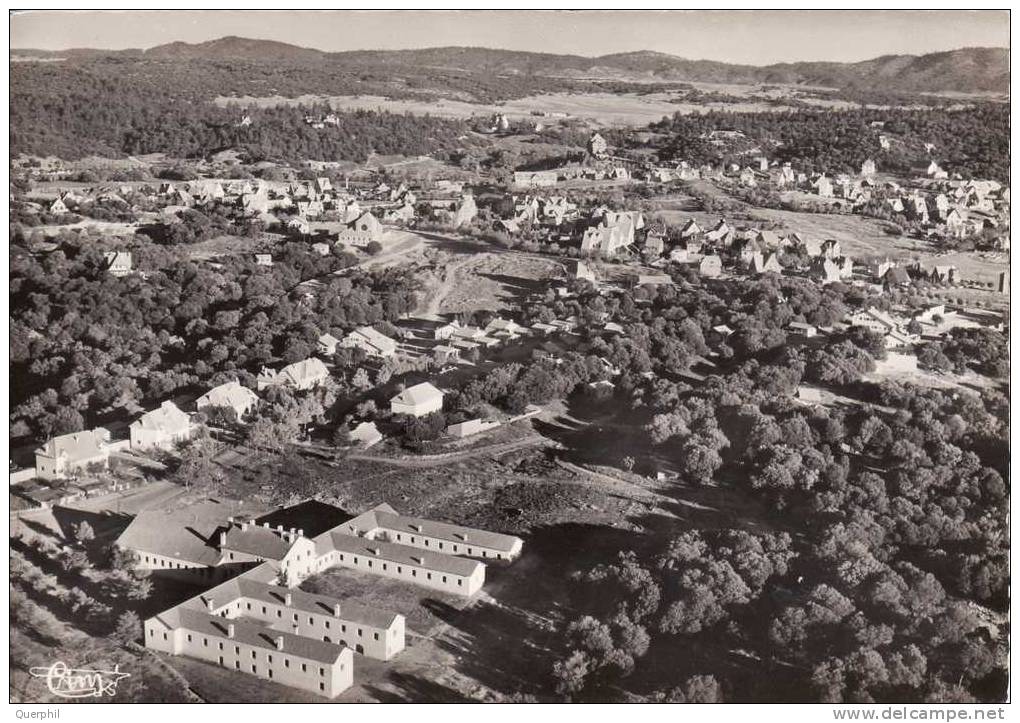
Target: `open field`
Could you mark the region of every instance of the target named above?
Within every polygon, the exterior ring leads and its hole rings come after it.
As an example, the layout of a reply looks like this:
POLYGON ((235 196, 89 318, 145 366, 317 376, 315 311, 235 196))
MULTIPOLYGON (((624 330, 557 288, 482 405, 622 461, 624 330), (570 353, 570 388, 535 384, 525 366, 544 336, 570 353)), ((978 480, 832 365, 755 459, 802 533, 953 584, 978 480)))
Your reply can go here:
POLYGON ((672 93, 633 94, 593 93, 586 94, 554 93, 511 100, 497 104, 484 104, 441 98, 433 102, 388 98, 380 96, 321 96, 305 95, 290 99, 281 96, 261 97, 220 97, 215 100, 218 105, 269 107, 284 105, 296 106, 326 103, 336 111, 381 110, 396 113, 426 114, 451 118, 466 118, 502 113, 512 120, 547 121, 537 113, 560 114, 606 126, 645 125, 678 112, 686 114, 714 110, 740 112, 791 111, 793 106, 777 105, 748 96, 746 103, 694 103, 671 102, 678 94, 672 93))

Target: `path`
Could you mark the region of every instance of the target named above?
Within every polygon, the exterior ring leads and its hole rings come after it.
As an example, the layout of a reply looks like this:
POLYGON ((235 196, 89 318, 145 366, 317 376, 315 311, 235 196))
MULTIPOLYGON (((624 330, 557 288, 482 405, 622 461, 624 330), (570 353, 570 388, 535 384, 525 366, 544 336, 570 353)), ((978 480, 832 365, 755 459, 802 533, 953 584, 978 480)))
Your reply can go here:
POLYGON ((398 458, 388 458, 361 453, 351 454, 348 459, 362 460, 382 463, 407 468, 425 468, 446 465, 451 463, 484 456, 496 457, 533 446, 551 443, 548 439, 539 435, 529 435, 528 437, 508 442, 478 447, 462 451, 433 455, 413 456, 398 458))
POLYGON ((420 313, 425 317, 431 319, 438 319, 440 311, 447 297, 453 290, 457 284, 458 274, 471 264, 476 264, 487 256, 479 255, 465 258, 451 263, 446 266, 443 280, 433 294, 431 294, 425 307, 420 313))
POLYGON ((605 492, 620 494, 650 503, 672 503, 676 502, 671 498, 631 482, 602 473, 591 470, 561 459, 556 459, 557 465, 586 480, 557 480, 567 484, 572 484, 589 488, 595 488, 605 492))

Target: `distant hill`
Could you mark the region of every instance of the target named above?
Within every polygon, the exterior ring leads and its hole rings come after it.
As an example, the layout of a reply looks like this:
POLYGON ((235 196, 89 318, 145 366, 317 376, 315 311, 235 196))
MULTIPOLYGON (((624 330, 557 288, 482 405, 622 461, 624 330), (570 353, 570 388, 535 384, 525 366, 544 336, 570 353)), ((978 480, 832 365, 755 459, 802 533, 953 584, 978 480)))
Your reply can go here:
POLYGON ((504 76, 528 75, 533 76, 673 82, 759 83, 806 84, 842 88, 907 92, 985 92, 1008 93, 1009 51, 1003 48, 969 48, 923 55, 891 55, 855 63, 803 62, 756 66, 687 59, 660 52, 641 51, 589 57, 470 47, 443 47, 408 50, 355 51, 331 53, 280 42, 231 36, 197 44, 177 42, 142 50, 108 51, 81 49, 58 51, 11 50, 11 58, 66 59, 86 59, 104 55, 164 59, 269 62, 399 70, 432 68, 476 74, 483 73, 504 76))

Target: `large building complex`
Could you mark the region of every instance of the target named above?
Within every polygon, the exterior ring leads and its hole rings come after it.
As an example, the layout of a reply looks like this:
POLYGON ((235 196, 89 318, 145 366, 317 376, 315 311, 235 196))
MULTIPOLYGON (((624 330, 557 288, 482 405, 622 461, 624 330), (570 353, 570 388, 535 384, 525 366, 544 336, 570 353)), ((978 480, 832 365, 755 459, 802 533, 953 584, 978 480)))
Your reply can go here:
POLYGON ((385 503, 310 538, 303 531, 232 514, 239 508, 211 502, 172 512, 144 512, 137 517, 116 542, 122 548, 134 552, 137 567, 154 572, 166 572, 216 584, 207 591, 145 621, 145 646, 170 654, 184 655, 331 698, 353 685, 354 652, 385 662, 405 647, 405 621, 402 615, 298 589, 309 576, 337 567, 398 580, 448 594, 471 597, 484 585, 486 564, 479 559, 510 561, 519 556, 524 542, 518 537, 402 515, 385 503))

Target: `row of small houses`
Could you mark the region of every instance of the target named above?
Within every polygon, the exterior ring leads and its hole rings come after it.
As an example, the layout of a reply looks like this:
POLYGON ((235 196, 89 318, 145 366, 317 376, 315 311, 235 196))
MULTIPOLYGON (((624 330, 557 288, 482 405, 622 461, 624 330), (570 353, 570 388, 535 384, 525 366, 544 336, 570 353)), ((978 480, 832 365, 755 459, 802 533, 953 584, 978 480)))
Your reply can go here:
MULTIPOLYGON (((111 453, 118 451, 146 452, 155 449, 168 450, 191 438, 197 428, 191 415, 183 411, 172 401, 164 401, 159 407, 142 415, 129 425, 129 440, 112 441, 110 432, 105 427, 75 432, 52 438, 36 451, 35 476, 42 479, 63 479, 93 466, 107 467, 111 453)), ((440 326, 434 331, 435 339, 445 342, 433 350, 437 362, 457 362, 461 351, 492 346, 518 339, 530 331, 512 321, 498 318, 492 320, 484 329, 453 322, 440 326)), ((259 393, 275 386, 281 386, 300 392, 312 390, 326 382, 330 375, 328 368, 319 358, 312 357, 285 366, 279 370, 263 368, 257 376, 256 385, 259 393)), ((252 390, 234 379, 211 389, 195 400, 196 411, 214 408, 227 409, 240 421, 259 404, 259 396, 252 390)), ((398 343, 370 327, 360 327, 339 340, 327 333, 319 338, 319 353, 332 356, 338 348, 358 348, 373 357, 386 358, 396 354, 398 343)), ((428 382, 406 388, 391 399, 391 413, 420 417, 442 409, 443 392, 428 382)), ((536 325, 535 332, 544 333, 559 330, 557 325, 536 325)))

